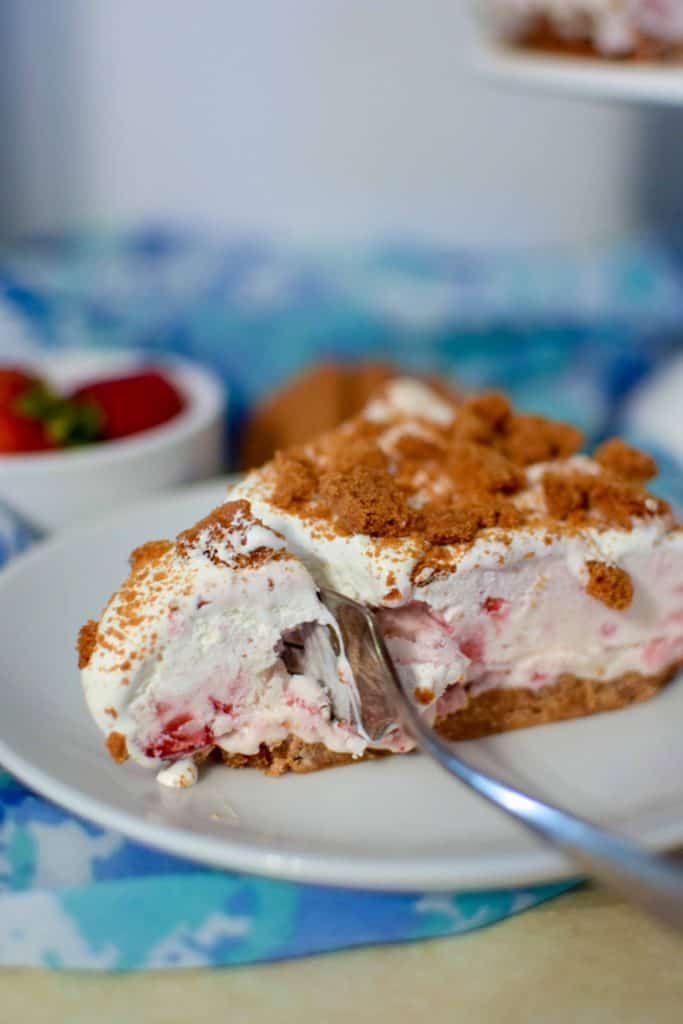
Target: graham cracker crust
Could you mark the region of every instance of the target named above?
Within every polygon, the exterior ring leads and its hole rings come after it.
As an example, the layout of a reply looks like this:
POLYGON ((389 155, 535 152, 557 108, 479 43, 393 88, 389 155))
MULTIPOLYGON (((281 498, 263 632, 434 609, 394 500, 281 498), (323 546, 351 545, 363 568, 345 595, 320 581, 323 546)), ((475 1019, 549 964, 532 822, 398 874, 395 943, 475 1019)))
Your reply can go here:
MULTIPOLYGON (((673 676, 680 665, 676 663, 657 675, 647 676, 632 672, 607 682, 596 679, 583 679, 570 675, 563 675, 552 685, 539 690, 522 688, 488 690, 472 697, 466 707, 437 721, 436 730, 447 740, 469 740, 505 731, 566 720, 604 711, 616 710, 652 698, 673 676)), ((292 735, 272 749, 263 744, 257 754, 248 755, 220 753, 223 763, 233 768, 254 767, 273 777, 280 776, 288 772, 305 773, 331 767, 388 756, 384 751, 369 750, 360 759, 330 751, 321 744, 306 743, 292 735)))
POLYGON ((272 748, 263 743, 255 755, 229 754, 216 748, 224 764, 233 768, 255 767, 271 777, 280 776, 290 771, 299 774, 303 774, 326 768, 385 757, 389 755, 386 751, 370 750, 357 759, 348 754, 333 752, 321 744, 306 743, 295 736, 291 736, 272 748))
POLYGON ((572 675, 563 675, 553 685, 539 689, 491 689, 474 696, 465 708, 436 722, 438 733, 448 740, 468 740, 507 731, 580 717, 603 711, 617 710, 653 697, 676 673, 679 665, 675 664, 657 675, 647 676, 632 672, 612 680, 582 679, 572 675))
POLYGON ((530 49, 562 55, 629 63, 652 62, 674 62, 683 56, 683 44, 666 44, 652 37, 641 34, 633 50, 626 53, 606 54, 595 47, 587 34, 585 39, 568 39, 562 36, 546 18, 538 18, 533 25, 518 41, 518 45, 530 49))

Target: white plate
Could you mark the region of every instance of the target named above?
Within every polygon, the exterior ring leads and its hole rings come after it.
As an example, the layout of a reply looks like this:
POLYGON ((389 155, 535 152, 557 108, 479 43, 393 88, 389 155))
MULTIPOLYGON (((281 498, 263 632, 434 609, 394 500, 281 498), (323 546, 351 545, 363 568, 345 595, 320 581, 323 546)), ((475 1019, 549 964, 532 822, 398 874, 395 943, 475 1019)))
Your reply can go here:
MULTIPOLYGON (((27 784, 72 811, 150 845, 215 865, 301 880, 386 889, 436 889, 508 886, 570 875, 564 858, 540 845, 421 756, 398 757, 301 776, 268 779, 257 772, 213 767, 193 790, 171 791, 158 786, 153 776, 131 763, 118 767, 110 760, 82 702, 73 646, 79 625, 98 611, 123 577, 130 548, 148 539, 173 535, 221 502, 226 486, 212 483, 154 499, 102 525, 74 531, 28 554, 0 576, 0 615, 6 640, 0 651, 0 761, 27 784)), ((679 739, 683 707, 683 679, 647 705, 589 719, 528 730, 467 744, 467 753, 511 778, 602 822, 617 826, 659 848, 683 841, 683 745, 679 739)))
POLYGON ((546 55, 505 46, 482 32, 472 47, 472 58, 475 69, 490 78, 506 84, 516 84, 522 87, 538 88, 593 98, 672 105, 683 105, 683 61, 671 65, 639 63, 626 64, 604 60, 557 55, 546 55))

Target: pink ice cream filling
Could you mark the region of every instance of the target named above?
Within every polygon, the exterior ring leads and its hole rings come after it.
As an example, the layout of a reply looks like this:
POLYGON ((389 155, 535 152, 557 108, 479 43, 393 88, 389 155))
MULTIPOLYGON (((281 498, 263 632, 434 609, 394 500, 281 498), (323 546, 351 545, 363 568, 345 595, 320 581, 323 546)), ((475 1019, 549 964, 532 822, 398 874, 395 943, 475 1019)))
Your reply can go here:
MULTIPOLYGON (((452 714, 466 705, 468 696, 495 687, 511 686, 538 689, 551 684, 566 670, 563 651, 553 650, 552 643, 558 639, 549 634, 546 656, 528 657, 528 670, 523 670, 524 658, 511 656, 519 649, 519 636, 508 628, 512 607, 511 600, 492 593, 481 601, 477 614, 449 619, 449 609, 438 611, 417 600, 397 608, 376 610, 390 653, 402 680, 430 721, 452 714), (512 653, 509 661, 500 657, 507 649, 512 653)), ((253 681, 240 673, 220 672, 190 688, 181 700, 158 700, 139 720, 141 744, 147 757, 175 759, 198 752, 239 730, 246 720, 258 727, 259 713, 254 708, 254 695, 269 683, 268 675, 253 681)), ((306 691, 292 682, 305 676, 287 674, 292 667, 276 656, 272 673, 285 680, 279 698, 284 722, 295 719, 304 738, 314 740, 323 733, 322 725, 335 720, 334 702, 321 686, 316 693, 317 677, 306 691)), ((670 613, 662 627, 668 631, 634 647, 634 656, 642 673, 656 674, 683 657, 683 606, 670 613)), ((609 646, 618 644, 619 625, 614 612, 595 608, 593 628, 609 661, 609 646)), ((405 749, 410 744, 399 729, 383 745, 390 749, 405 749)), ((337 723, 353 734, 357 726, 347 720, 337 723)), ((263 726, 263 741, 268 742, 268 728, 263 726)))

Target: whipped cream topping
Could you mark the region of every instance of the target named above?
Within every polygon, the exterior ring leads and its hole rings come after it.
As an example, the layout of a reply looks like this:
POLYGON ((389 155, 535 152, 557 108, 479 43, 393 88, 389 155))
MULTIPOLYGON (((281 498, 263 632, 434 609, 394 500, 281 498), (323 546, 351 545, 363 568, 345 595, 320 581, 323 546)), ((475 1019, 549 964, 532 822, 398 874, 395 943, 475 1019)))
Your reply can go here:
POLYGON ((519 38, 530 30, 538 18, 545 17, 558 34, 570 41, 589 38, 597 50, 607 55, 627 54, 635 48, 641 34, 666 44, 676 44, 683 41, 683 0, 486 0, 504 33, 519 38))
POLYGON ((395 420, 397 416, 411 418, 418 417, 429 422, 445 426, 451 423, 455 414, 453 405, 443 400, 432 390, 419 380, 400 377, 389 381, 378 396, 370 400, 364 409, 363 416, 368 422, 381 422, 395 420))

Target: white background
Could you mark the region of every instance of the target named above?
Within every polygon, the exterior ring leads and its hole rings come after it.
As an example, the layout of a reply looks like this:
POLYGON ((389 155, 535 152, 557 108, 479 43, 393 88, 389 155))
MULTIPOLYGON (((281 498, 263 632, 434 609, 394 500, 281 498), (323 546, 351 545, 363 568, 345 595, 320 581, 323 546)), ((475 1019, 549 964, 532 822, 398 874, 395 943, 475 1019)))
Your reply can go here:
POLYGON ((506 91, 475 79, 467 69, 468 4, 462 0, 19 0, 2 0, 0 7, 0 235, 78 225, 120 225, 159 219, 196 223, 216 228, 243 227, 306 237, 408 233, 467 243, 591 242, 672 220, 680 203, 683 124, 677 111, 663 113, 506 91))

